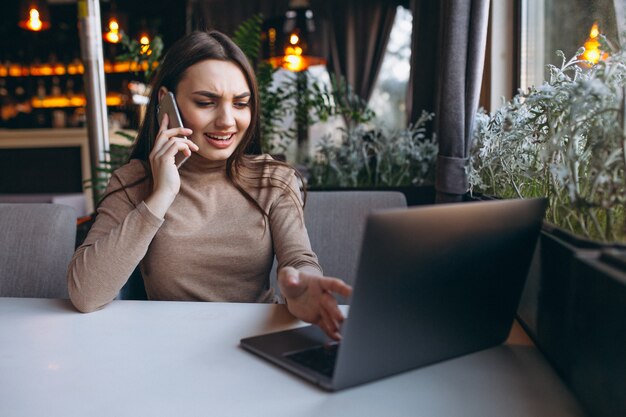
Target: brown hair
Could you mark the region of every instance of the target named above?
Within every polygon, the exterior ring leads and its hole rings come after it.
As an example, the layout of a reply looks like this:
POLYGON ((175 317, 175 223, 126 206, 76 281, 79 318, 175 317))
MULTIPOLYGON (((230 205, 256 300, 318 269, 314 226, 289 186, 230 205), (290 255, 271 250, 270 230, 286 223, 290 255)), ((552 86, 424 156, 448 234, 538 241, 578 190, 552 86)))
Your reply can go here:
MULTIPOLYGON (((150 99, 146 111, 146 116, 141 126, 129 158, 142 160, 147 168, 146 177, 127 185, 104 196, 100 202, 110 194, 135 185, 148 179, 151 175, 149 156, 159 128, 157 117, 158 90, 162 86, 175 93, 178 85, 189 67, 199 62, 210 59, 232 62, 242 71, 251 92, 249 103, 251 114, 251 122, 239 145, 228 159, 226 165, 226 173, 228 178, 247 200, 251 202, 266 218, 268 215, 257 202, 245 189, 244 184, 250 180, 255 180, 258 185, 261 179, 269 179, 265 183, 271 186, 275 181, 283 185, 287 185, 285 180, 271 175, 265 167, 291 167, 287 164, 279 161, 263 158, 252 160, 244 155, 258 155, 262 154, 260 130, 259 94, 254 72, 244 53, 230 38, 218 31, 194 31, 175 42, 168 50, 151 83, 150 99), (252 172, 261 172, 258 176, 246 177, 241 168, 248 168, 252 172)), ((301 175, 294 169, 295 174, 302 180, 301 175)))

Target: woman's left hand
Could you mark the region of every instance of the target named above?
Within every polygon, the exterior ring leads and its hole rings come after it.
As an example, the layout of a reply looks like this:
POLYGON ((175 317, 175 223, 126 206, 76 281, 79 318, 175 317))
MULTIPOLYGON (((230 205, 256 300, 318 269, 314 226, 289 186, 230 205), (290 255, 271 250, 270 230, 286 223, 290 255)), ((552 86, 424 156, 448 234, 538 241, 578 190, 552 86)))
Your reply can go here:
POLYGON ((278 274, 278 283, 281 293, 285 297, 289 311, 299 319, 317 325, 331 338, 335 340, 340 340, 341 336, 339 332, 341 324, 345 319, 338 306, 333 294, 338 294, 346 298, 350 296, 352 288, 340 279, 321 276, 290 267, 283 267, 278 274))

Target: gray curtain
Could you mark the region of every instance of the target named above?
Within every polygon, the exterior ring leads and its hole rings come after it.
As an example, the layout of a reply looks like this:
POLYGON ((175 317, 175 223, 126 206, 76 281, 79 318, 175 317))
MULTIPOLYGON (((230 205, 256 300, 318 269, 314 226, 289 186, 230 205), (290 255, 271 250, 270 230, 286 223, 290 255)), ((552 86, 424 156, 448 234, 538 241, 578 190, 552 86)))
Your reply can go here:
POLYGON ((268 18, 284 14, 288 8, 289 0, 261 0, 257 1, 245 0, 199 0, 193 5, 191 19, 194 21, 192 25, 194 29, 213 29, 218 30, 230 36, 232 36, 237 28, 242 22, 259 13, 263 14, 264 18, 268 18))
POLYGON ((619 40, 622 45, 626 44, 626 0, 613 0, 616 18, 618 35, 619 40))
MULTIPOLYGON (((328 39, 328 69, 336 75, 344 77, 358 95, 368 101, 380 68, 394 20, 397 6, 406 4, 407 0, 310 0, 309 4, 314 13, 319 31, 328 31, 319 35, 328 39)), ((289 0, 199 0, 191 4, 191 27, 198 29, 217 29, 231 36, 241 22, 256 14, 261 13, 267 18, 283 15, 288 8, 289 0)))
POLYGON ((441 5, 440 57, 435 129, 439 142, 436 177, 436 201, 441 203, 461 201, 468 188, 468 184, 466 168, 468 164, 474 118, 478 105, 484 61, 489 11, 489 0, 444 0, 441 5))
POLYGON ((394 20, 397 6, 403 1, 365 0, 343 0, 341 1, 327 1, 325 5, 325 17, 329 23, 330 53, 328 69, 336 75, 344 77, 358 95, 365 100, 369 100, 380 68, 394 20))
POLYGON ((414 122, 419 118, 423 111, 434 112, 436 101, 439 55, 440 4, 440 0, 410 0, 410 8, 413 18, 413 26, 411 44, 411 70, 407 90, 406 111, 408 121, 414 122))

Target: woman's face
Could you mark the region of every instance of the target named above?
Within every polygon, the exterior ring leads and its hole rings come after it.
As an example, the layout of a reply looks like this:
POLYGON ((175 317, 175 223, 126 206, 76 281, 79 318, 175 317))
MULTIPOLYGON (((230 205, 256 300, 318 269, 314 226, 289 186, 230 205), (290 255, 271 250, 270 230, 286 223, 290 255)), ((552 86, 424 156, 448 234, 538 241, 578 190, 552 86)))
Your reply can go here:
MULTIPOLYGON (((228 159, 241 142, 250 124, 251 118, 251 110, 249 105, 251 92, 242 71, 232 62, 211 59, 199 62, 191 66, 187 69, 178 85, 175 93, 176 99, 183 121, 183 125, 193 131, 190 139, 199 146, 198 154, 209 160, 216 161, 228 159)), ((159 99, 167 91, 162 87, 159 93, 159 99)))

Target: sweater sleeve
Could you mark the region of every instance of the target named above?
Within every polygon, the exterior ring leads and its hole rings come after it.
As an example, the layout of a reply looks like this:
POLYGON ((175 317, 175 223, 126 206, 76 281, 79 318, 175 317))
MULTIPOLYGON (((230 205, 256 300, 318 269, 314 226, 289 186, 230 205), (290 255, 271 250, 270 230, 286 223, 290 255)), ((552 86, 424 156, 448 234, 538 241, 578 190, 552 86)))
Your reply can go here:
POLYGON ((107 193, 116 190, 105 199, 98 210, 98 215, 84 242, 76 251, 69 265, 67 281, 70 298, 75 307, 82 312, 90 312, 101 308, 115 298, 135 268, 145 255, 153 238, 164 220, 154 215, 143 201, 134 205, 126 189, 120 190, 124 184, 118 175, 114 173, 107 188, 107 193))
POLYGON ((301 196, 297 177, 291 172, 287 186, 274 203, 269 213, 270 228, 279 270, 285 266, 289 266, 299 269, 315 270, 323 273, 317 258, 311 247, 304 221, 301 196))

